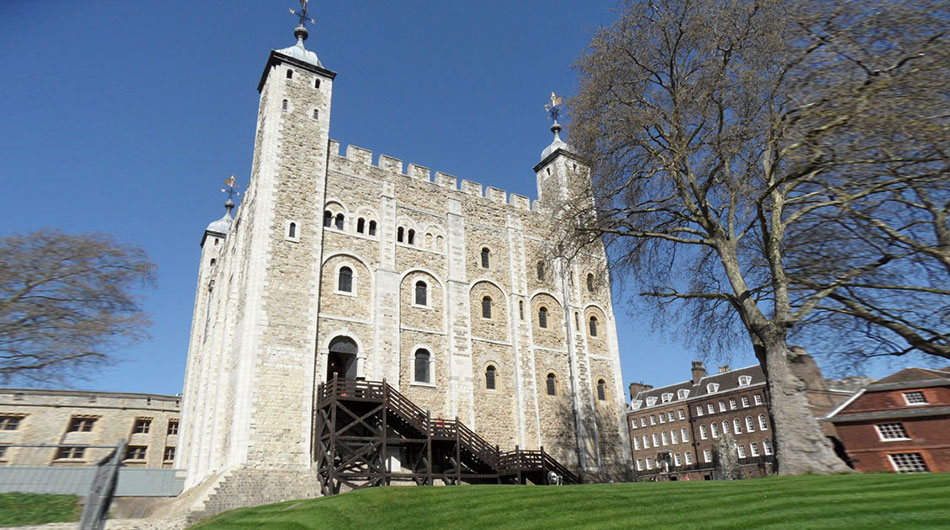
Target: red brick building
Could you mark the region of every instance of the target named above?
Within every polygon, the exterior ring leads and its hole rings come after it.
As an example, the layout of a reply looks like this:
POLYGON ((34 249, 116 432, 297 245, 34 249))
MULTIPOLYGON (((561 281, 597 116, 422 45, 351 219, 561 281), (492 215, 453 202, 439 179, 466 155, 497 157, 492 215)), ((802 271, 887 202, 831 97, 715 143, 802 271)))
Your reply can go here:
MULTIPOLYGON (((714 478, 716 448, 721 438, 728 433, 740 467, 740 471, 744 477, 762 476, 772 469, 773 439, 768 396, 764 374, 758 365, 732 370, 727 366, 720 366, 717 374, 708 375, 702 362, 693 361, 690 380, 658 388, 640 383, 630 384, 631 407, 628 413, 628 425, 635 472, 640 480, 701 480, 714 478)), ((810 356, 802 353, 793 369, 805 383, 810 404, 816 417, 823 416, 848 398, 852 392, 829 389, 810 356)), ((833 425, 828 424, 825 435, 834 436, 833 425)))
POLYGON ((914 368, 905 369, 869 385, 828 415, 826 421, 834 425, 852 465, 859 471, 932 472, 950 472, 950 367, 942 370, 914 368))

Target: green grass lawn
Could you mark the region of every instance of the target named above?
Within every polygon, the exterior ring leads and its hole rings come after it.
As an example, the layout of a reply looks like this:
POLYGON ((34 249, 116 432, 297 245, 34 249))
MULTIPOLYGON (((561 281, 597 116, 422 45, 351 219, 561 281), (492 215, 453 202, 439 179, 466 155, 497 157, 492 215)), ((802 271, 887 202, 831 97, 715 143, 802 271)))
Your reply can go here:
POLYGON ((915 475, 867 474, 863 475, 777 477, 752 480, 712 482, 704 481, 589 485, 556 487, 510 486, 416 487, 370 488, 327 498, 288 502, 227 512, 194 526, 194 530, 265 528, 277 530, 319 528, 377 530, 391 528, 533 528, 544 529, 599 528, 680 528, 737 529, 748 528, 819 529, 897 528, 902 529, 950 529, 950 474, 921 474, 915 475))
POLYGON ((56 522, 62 522, 79 521, 78 497, 70 495, 59 495, 12 493, 2 493, 0 497, 0 527, 34 525, 56 522))

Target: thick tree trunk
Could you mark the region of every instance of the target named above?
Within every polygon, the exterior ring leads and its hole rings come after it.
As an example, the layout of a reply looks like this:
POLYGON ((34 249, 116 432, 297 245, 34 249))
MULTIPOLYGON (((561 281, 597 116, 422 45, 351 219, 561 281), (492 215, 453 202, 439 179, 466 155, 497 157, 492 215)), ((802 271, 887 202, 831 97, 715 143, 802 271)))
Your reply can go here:
POLYGON ((790 365, 791 353, 783 334, 769 338, 763 345, 764 364, 770 396, 770 403, 773 431, 773 445, 777 461, 777 470, 780 475, 793 475, 809 473, 824 474, 851 472, 850 468, 835 454, 832 444, 824 435, 817 421, 812 415, 805 391, 806 384, 794 374, 790 365))

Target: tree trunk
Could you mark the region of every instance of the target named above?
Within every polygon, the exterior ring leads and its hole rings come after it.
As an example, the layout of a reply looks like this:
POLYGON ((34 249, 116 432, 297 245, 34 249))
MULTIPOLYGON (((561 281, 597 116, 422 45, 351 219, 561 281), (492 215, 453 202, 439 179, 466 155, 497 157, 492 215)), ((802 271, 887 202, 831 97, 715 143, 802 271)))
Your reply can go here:
POLYGON ((805 391, 806 384, 793 373, 789 361, 791 353, 783 334, 769 338, 763 345, 765 362, 764 366, 767 379, 773 431, 773 446, 777 460, 776 471, 781 475, 794 475, 810 473, 823 474, 851 472, 850 468, 835 454, 832 444, 824 435, 817 421, 812 415, 805 391))

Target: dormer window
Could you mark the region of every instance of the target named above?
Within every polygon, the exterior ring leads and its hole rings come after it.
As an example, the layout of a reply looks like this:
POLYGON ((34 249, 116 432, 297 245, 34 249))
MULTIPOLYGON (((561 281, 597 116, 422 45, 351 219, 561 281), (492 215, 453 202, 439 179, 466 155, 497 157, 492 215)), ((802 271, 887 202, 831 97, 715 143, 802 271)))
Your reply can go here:
POLYGON ((667 403, 671 401, 673 397, 673 393, 665 393, 660 397, 662 397, 662 401, 663 403, 667 403))
POLYGON ((651 407, 655 405, 657 401, 657 398, 655 397, 648 397, 646 401, 648 407, 651 407))
POLYGON ((681 389, 677 391, 678 397, 677 395, 678 399, 685 399, 689 396, 690 390, 686 389, 681 389))
POLYGON ((711 384, 707 384, 707 393, 713 393, 718 392, 719 388, 719 384, 715 383, 709 383, 711 384))
POLYGON ((633 409, 635 409, 636 410, 641 408, 643 404, 643 401, 641 400, 634 400, 632 404, 633 409))
POLYGON ((750 385, 752 380, 751 376, 745 375, 739 377, 738 382, 739 386, 742 387, 750 385))

